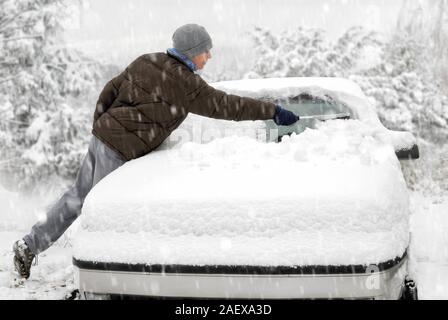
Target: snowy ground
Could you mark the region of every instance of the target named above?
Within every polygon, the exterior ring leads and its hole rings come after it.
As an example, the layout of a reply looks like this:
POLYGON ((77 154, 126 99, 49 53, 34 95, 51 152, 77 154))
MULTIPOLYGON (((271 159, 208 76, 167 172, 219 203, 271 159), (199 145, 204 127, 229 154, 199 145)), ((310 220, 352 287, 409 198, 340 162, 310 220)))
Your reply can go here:
POLYGON ((53 247, 39 257, 38 265, 32 268, 32 275, 29 280, 25 281, 17 279, 16 275, 13 271, 12 261, 13 257, 11 250, 11 244, 23 234, 20 232, 0 232, 0 299, 50 299, 63 299, 69 296, 74 289, 73 278, 73 268, 71 264, 71 249, 58 246, 53 247))
POLYGON ((31 276, 27 281, 19 280, 14 272, 12 248, 13 243, 24 235, 38 218, 45 212, 45 208, 57 197, 57 192, 49 192, 49 197, 36 197, 24 199, 13 193, 8 192, 0 186, 0 284, 0 300, 9 299, 63 299, 69 296, 74 289, 73 276, 73 272, 71 248, 65 236, 52 247, 39 257, 37 266, 33 267, 31 276))
POLYGON ((412 233, 411 248, 411 253, 415 266, 416 279, 419 286, 419 294, 421 299, 448 299, 448 235, 446 231, 448 227, 448 197, 441 198, 432 196, 426 197, 421 194, 416 192, 411 194, 411 203, 413 214, 411 218, 411 229, 412 233))
MULTIPOLYGON (((74 289, 73 276, 73 268, 71 264, 72 249, 67 238, 62 239, 51 248, 39 257, 38 265, 32 269, 30 280, 24 282, 18 281, 13 271, 11 247, 14 241, 22 236, 38 216, 44 212, 44 207, 48 205, 48 198, 41 202, 37 199, 27 202, 13 194, 0 188, 1 216, 0 229, 0 299, 63 299, 70 295, 74 289)), ((418 188, 410 193, 412 213, 411 222, 411 253, 412 268, 415 273, 421 299, 448 299, 448 235, 446 231, 448 227, 448 195, 446 190, 437 189, 433 190, 429 187, 423 184, 426 189, 418 188)), ((437 176, 433 178, 442 184, 446 182, 446 174, 437 167, 444 165, 447 159, 440 159, 435 164, 433 159, 429 165, 436 166, 432 172, 437 176)), ((423 154, 421 165, 412 169, 418 177, 422 175, 421 168, 427 168, 427 159, 423 154)), ((442 151, 438 156, 444 155, 442 151)))

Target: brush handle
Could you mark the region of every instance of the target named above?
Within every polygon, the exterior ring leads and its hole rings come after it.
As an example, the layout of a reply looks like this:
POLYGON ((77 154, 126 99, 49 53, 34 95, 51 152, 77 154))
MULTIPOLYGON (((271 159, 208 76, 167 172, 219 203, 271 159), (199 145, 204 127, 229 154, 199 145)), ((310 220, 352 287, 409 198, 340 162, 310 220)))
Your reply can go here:
POLYGON ((320 115, 304 116, 300 116, 300 120, 304 120, 313 119, 324 121, 328 120, 343 119, 350 119, 350 114, 348 113, 340 113, 342 114, 326 115, 320 115))

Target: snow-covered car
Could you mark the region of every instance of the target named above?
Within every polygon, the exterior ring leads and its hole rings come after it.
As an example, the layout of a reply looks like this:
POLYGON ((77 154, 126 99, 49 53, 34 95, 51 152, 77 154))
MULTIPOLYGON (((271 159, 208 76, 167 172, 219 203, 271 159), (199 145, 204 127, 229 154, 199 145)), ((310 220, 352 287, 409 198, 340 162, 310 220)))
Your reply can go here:
POLYGON ((84 204, 81 224, 74 241, 74 262, 79 290, 83 298, 102 297, 250 298, 287 299, 315 298, 382 299, 415 298, 415 285, 408 276, 409 216, 408 192, 398 158, 418 158, 417 142, 411 133, 387 130, 381 123, 372 104, 353 81, 337 78, 283 78, 243 80, 216 83, 212 85, 229 93, 274 101, 302 116, 302 120, 290 127, 277 127, 273 121, 238 122, 210 119, 191 114, 161 147, 147 156, 128 162, 98 183, 88 195, 84 204), (305 117, 319 115, 320 120, 305 117))

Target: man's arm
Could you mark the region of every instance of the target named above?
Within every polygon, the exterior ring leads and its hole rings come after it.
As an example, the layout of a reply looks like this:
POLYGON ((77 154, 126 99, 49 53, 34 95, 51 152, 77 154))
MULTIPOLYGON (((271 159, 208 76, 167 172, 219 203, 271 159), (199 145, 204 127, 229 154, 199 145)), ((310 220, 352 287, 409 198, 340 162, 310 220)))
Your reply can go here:
POLYGON ((108 82, 103 89, 99 96, 94 114, 94 122, 105 112, 106 112, 118 96, 120 86, 124 79, 124 75, 126 70, 119 75, 108 82))
POLYGON ((198 75, 192 75, 186 79, 185 86, 187 90, 186 97, 188 110, 193 113, 211 118, 237 121, 250 120, 264 120, 273 119, 275 112, 275 104, 254 99, 232 95, 216 89, 210 86, 198 75))

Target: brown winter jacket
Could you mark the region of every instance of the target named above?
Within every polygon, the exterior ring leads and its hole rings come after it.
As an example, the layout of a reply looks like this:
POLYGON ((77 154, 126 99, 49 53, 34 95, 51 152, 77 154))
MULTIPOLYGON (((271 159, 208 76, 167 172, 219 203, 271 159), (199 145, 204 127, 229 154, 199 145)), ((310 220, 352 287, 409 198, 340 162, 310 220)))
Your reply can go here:
POLYGON ((126 161, 140 157, 155 149, 177 128, 190 112, 200 115, 213 118, 239 121, 246 120, 264 120, 273 118, 275 111, 275 104, 227 94, 210 86, 199 76, 195 74, 179 60, 165 53, 153 53, 141 56, 134 61, 119 75, 107 83, 99 97, 94 115, 93 129, 92 133, 107 145, 117 152, 126 161))

